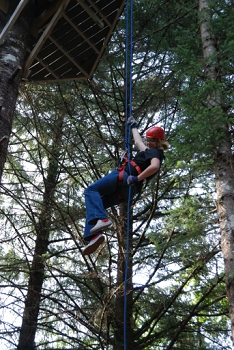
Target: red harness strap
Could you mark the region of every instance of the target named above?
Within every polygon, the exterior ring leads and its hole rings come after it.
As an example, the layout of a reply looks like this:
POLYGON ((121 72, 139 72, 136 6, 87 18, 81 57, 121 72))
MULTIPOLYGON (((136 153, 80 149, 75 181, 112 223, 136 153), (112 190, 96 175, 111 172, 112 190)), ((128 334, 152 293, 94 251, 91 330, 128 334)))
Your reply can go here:
MULTIPOLYGON (((118 167, 117 170, 119 170, 118 183, 118 187, 120 187, 122 185, 123 181, 125 167, 128 162, 128 161, 127 157, 121 167, 118 167)), ((130 164, 134 167, 135 167, 136 170, 139 176, 140 172, 141 174, 141 170, 139 166, 132 160, 130 160, 130 164)))

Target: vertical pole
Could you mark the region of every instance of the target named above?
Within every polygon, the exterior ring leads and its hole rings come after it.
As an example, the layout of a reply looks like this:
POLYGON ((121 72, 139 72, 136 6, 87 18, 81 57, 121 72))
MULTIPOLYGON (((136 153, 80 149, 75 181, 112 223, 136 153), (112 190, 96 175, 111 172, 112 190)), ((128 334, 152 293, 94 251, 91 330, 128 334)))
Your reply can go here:
MULTIPOLYGON (((130 160, 130 145, 131 129, 127 123, 128 118, 132 115, 132 22, 133 4, 133 0, 127 0, 126 3, 126 52, 125 75, 126 79, 125 86, 125 144, 125 150, 127 154, 128 159, 130 160)), ((127 350, 127 312, 128 310, 127 289, 129 274, 128 268, 129 252, 129 242, 131 235, 131 186, 129 186, 128 199, 127 211, 126 240, 126 256, 125 267, 124 290, 124 350, 127 350)), ((128 163, 129 169, 130 174, 130 163, 128 163)))

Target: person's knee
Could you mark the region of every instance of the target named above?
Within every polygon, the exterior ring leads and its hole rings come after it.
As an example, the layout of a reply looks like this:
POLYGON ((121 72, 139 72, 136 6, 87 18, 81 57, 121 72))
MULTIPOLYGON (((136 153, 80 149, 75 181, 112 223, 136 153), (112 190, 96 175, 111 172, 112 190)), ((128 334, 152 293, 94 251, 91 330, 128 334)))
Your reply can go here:
POLYGON ((83 194, 84 192, 84 195, 87 195, 90 191, 89 186, 84 190, 83 194))
POLYGON ((93 184, 91 185, 89 185, 84 191, 84 195, 88 195, 91 191, 95 191, 95 188, 93 184))

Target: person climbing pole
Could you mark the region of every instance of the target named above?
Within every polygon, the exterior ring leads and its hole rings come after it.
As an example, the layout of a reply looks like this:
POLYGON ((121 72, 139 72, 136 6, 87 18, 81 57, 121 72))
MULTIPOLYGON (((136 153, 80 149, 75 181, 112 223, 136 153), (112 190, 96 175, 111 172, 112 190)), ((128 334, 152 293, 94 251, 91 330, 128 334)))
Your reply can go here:
POLYGON ((86 188, 84 192, 86 208, 86 220, 84 236, 84 240, 89 242, 83 249, 83 255, 89 255, 95 252, 100 245, 104 242, 105 238, 103 231, 112 225, 111 221, 107 216, 105 209, 119 204, 124 201, 127 201, 129 192, 128 186, 131 185, 131 201, 135 195, 141 191, 143 180, 151 180, 158 172, 164 159, 164 151, 168 150, 169 144, 166 140, 164 129, 158 126, 151 126, 146 132, 146 144, 144 143, 140 134, 137 128, 137 121, 131 116, 127 121, 129 127, 131 127, 134 142, 139 151, 132 160, 128 160, 125 156, 119 167, 86 188), (130 161, 130 168, 128 163, 130 161))

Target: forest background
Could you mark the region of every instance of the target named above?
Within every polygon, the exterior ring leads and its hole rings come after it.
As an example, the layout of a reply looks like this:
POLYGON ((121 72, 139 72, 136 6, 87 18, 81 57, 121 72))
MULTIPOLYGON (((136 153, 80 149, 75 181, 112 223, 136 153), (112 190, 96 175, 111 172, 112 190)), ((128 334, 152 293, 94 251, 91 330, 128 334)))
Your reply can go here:
MULTIPOLYGON (((133 113, 142 136, 150 125, 160 125, 165 129, 170 148, 157 181, 151 181, 132 205, 132 230, 127 289, 127 349, 143 350, 196 349, 231 349, 233 285, 231 236, 224 222, 233 225, 233 135, 234 11, 231 1, 153 1, 134 0, 133 58, 133 113)), ((126 248, 126 206, 109 209, 108 214, 115 225, 108 232, 106 242, 98 252, 89 257, 82 255, 85 210, 83 192, 87 185, 114 169, 124 147, 125 73, 125 19, 123 15, 92 81, 78 81, 56 84, 21 84, 7 160, 1 185, 0 210, 1 243, 0 256, 0 312, 0 349, 52 349, 123 349, 124 307, 124 279, 126 248)), ((137 152, 133 145, 132 154, 137 152)))

